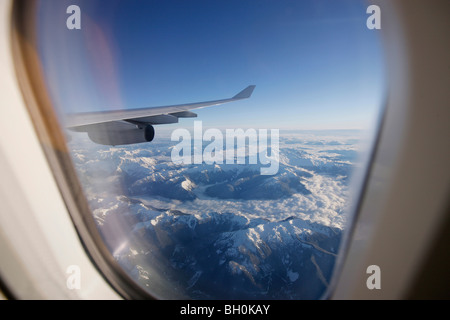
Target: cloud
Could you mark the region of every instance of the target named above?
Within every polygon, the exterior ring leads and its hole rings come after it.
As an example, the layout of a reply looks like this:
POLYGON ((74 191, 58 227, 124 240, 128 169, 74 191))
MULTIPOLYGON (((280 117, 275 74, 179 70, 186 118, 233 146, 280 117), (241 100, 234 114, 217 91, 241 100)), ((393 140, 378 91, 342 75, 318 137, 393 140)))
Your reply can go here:
MULTIPOLYGON (((357 136, 317 136, 309 134, 280 136, 280 170, 276 176, 260 176, 258 166, 233 164, 209 164, 175 165, 170 158, 171 142, 167 140, 122 147, 108 147, 96 145, 81 137, 71 141, 72 155, 95 219, 105 240, 122 266, 140 282, 149 287, 172 287, 184 282, 179 277, 189 280, 178 289, 189 297, 198 293, 211 294, 208 277, 221 276, 225 286, 248 281, 249 291, 243 292, 242 297, 256 297, 264 291, 284 297, 316 297, 327 285, 337 251, 341 232, 345 230, 347 222, 346 208, 349 200, 349 176, 356 164, 357 136), (309 281, 313 281, 316 291, 301 294, 295 293, 309 281), (152 276, 162 272, 165 280, 157 284, 152 276), (276 273, 277 281, 267 282, 276 273), (209 251, 210 260, 202 257, 209 251), (191 253, 186 257, 185 250, 191 253)), ((225 290, 221 293, 223 297, 230 293, 225 290)))

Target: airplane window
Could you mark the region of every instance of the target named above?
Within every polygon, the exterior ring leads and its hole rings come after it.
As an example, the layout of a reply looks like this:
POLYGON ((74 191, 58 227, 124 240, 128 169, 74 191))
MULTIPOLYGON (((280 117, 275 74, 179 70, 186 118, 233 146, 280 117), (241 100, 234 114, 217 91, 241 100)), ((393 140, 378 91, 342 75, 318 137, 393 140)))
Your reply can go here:
POLYGON ((42 0, 38 4, 36 26, 38 52, 50 97, 66 136, 72 160, 97 229, 110 253, 128 275, 152 297, 164 299, 184 298, 201 299, 319 299, 325 296, 342 249, 343 237, 351 228, 351 208, 359 193, 352 188, 357 169, 367 165, 384 98, 383 60, 380 33, 365 1, 344 0, 274 1, 228 0, 152 1, 42 0))

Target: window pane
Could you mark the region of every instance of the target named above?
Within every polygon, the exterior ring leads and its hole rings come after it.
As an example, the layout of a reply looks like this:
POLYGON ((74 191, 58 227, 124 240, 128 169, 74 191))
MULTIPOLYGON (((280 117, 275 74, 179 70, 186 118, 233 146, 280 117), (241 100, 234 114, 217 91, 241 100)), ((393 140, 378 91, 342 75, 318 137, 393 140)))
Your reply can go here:
POLYGON ((367 29, 367 3, 360 1, 171 1, 46 1, 40 1, 38 16, 39 51, 51 98, 67 132, 72 158, 99 230, 112 255, 137 283, 159 298, 230 299, 316 299, 322 297, 329 285, 343 235, 351 226, 347 208, 351 203, 351 179, 356 168, 365 166, 373 129, 376 125, 383 97, 383 64, 378 30, 367 29), (207 108, 154 113, 145 118, 121 118, 105 124, 91 123, 73 128, 74 114, 174 105, 232 97, 249 85, 257 85, 250 98, 207 108), (150 139, 150 127, 155 130, 154 140, 150 139))

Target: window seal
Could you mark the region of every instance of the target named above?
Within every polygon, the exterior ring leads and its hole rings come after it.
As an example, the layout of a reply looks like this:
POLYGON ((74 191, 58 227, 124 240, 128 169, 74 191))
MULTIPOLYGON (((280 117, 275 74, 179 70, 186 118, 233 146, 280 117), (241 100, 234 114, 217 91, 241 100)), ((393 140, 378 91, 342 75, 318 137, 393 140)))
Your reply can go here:
POLYGON ((157 299, 137 284, 122 268, 112 255, 103 240, 97 228, 86 198, 84 194, 67 147, 65 135, 60 125, 44 80, 43 71, 37 51, 36 17, 39 1, 17 0, 13 2, 11 25, 12 56, 14 57, 14 66, 19 87, 42 149, 53 174, 55 180, 85 252, 99 273, 105 280, 122 298, 132 300, 157 299))

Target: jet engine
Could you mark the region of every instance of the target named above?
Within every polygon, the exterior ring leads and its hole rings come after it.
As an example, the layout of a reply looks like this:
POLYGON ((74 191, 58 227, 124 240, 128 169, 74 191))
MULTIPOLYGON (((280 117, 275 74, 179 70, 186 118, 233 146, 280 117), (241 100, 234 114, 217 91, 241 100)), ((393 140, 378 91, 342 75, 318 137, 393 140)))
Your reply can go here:
POLYGON ((105 130, 92 130, 93 128, 87 131, 90 139, 94 142, 98 144, 115 146, 118 145, 123 145, 139 143, 146 142, 150 142, 154 139, 155 133, 155 128, 151 125, 147 125, 140 127, 136 126, 132 126, 128 129, 115 130, 112 128, 105 130))

